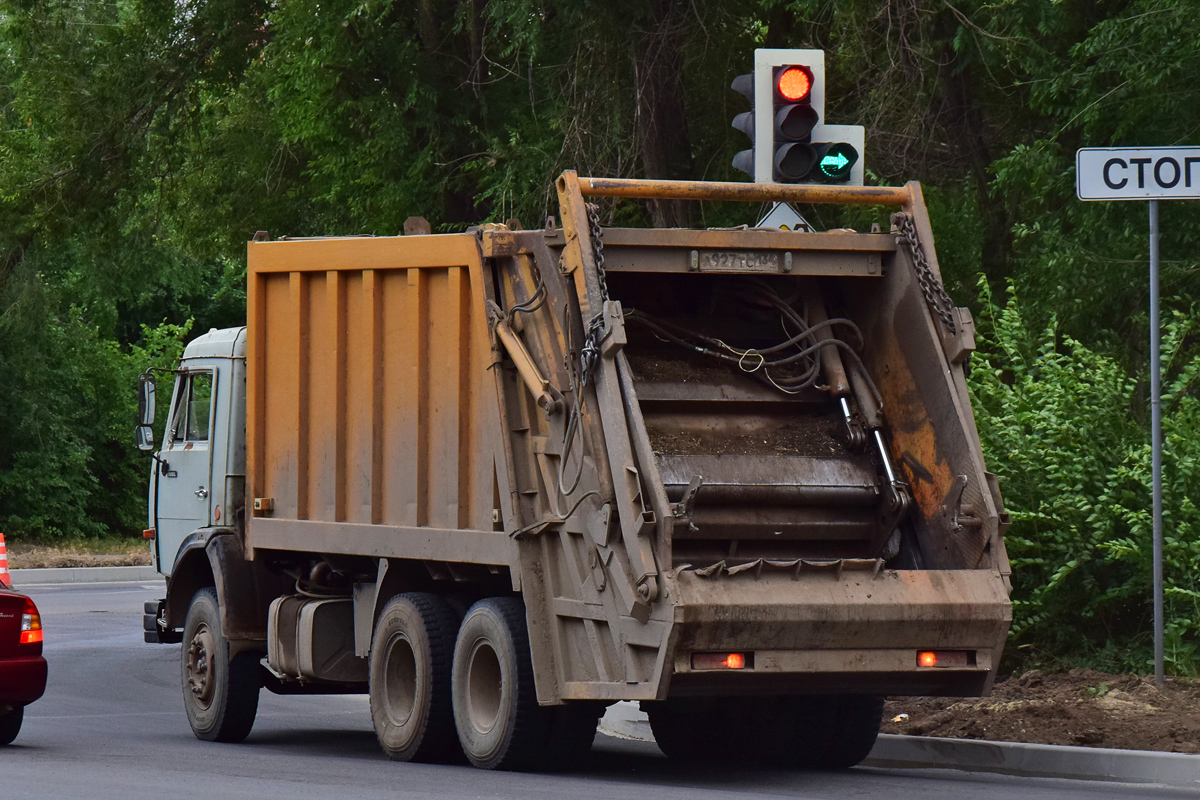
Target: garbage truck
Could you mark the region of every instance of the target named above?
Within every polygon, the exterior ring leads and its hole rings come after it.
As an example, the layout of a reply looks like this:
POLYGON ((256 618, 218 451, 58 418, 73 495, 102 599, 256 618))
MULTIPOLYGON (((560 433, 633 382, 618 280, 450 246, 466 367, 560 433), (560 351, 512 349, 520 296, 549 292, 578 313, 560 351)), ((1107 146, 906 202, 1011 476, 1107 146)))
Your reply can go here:
POLYGON ((416 223, 406 235, 274 239, 262 231, 248 245, 247 326, 208 332, 189 343, 175 371, 162 441, 154 440, 155 375, 141 376, 139 446, 153 452, 147 533, 167 596, 147 604, 144 628, 148 642, 179 643, 185 712, 196 737, 239 742, 252 728, 261 689, 284 694, 366 693, 380 746, 402 761, 467 761, 480 768, 539 769, 571 763, 591 747, 600 715, 615 701, 640 701, 660 748, 671 758, 751 759, 792 766, 850 767, 869 754, 887 695, 983 696, 993 683, 1011 616, 1003 505, 996 479, 984 464, 963 371, 975 346, 970 312, 953 306, 942 285, 922 188, 689 182, 587 178, 567 170, 556 180, 558 216, 528 231, 515 220, 439 235, 416 223), (671 229, 605 226, 600 207, 612 198, 858 205, 891 215, 868 231, 761 228, 671 229))

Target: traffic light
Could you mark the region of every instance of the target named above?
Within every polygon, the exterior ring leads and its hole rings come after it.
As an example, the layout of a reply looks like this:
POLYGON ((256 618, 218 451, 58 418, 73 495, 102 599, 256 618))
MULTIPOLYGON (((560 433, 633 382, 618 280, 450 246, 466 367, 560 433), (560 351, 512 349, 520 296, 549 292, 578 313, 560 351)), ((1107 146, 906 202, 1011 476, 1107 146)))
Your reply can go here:
POLYGON ((737 169, 746 173, 752 177, 756 177, 755 154, 754 145, 756 137, 756 122, 754 110, 755 100, 755 77, 753 73, 736 76, 731 86, 732 89, 744 95, 751 102, 751 110, 737 114, 733 121, 732 126, 749 137, 752 145, 750 149, 744 150, 736 154, 733 160, 733 166, 737 169))
POLYGON ((773 70, 773 182, 799 182, 808 178, 817 162, 816 152, 810 142, 811 131, 819 121, 819 116, 812 104, 812 91, 814 87, 814 75, 812 69, 803 65, 776 66, 773 70))
POLYGON ((851 175, 852 169, 859 157, 858 151, 851 145, 845 142, 836 143, 821 143, 814 146, 816 158, 816 178, 820 181, 834 183, 847 182, 851 175))
POLYGON ((750 99, 752 110, 736 115, 732 125, 751 139, 752 147, 737 154, 732 162, 734 167, 750 175, 759 183, 841 183, 862 184, 861 157, 864 133, 860 126, 837 126, 824 124, 822 119, 824 102, 824 52, 817 50, 757 49, 755 53, 755 72, 738 76, 731 87, 750 99))

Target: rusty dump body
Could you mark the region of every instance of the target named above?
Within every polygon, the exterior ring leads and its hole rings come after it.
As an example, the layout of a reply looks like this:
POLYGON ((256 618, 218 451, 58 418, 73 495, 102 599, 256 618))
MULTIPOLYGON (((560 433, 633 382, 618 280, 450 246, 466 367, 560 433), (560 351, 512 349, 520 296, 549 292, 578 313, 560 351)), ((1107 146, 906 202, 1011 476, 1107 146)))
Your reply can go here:
POLYGON ((247 379, 247 558, 309 552, 360 564, 415 568, 449 593, 499 583, 524 598, 539 702, 795 693, 978 694, 989 690, 1010 620, 1001 498, 982 458, 962 370, 974 343, 965 309, 934 309, 922 284, 939 280, 931 230, 919 186, 855 188, 601 180, 565 173, 558 181, 561 226, 529 231, 489 224, 462 234, 263 241, 250 243, 247 379), (892 206, 894 231, 912 230, 922 260, 893 233, 605 228, 588 215, 589 196, 851 203, 892 206), (716 669, 695 654, 743 653, 742 669, 716 669), (946 665, 922 667, 919 652, 953 652, 946 665))

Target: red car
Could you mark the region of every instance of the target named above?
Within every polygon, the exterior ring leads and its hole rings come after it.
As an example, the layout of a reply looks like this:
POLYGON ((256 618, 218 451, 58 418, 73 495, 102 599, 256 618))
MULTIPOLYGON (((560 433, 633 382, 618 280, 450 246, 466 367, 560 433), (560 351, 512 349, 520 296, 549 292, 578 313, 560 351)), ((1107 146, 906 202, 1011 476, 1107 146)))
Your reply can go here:
POLYGON ((42 654, 43 633, 38 609, 31 599, 0 584, 0 745, 10 744, 16 737, 22 725, 24 706, 40 698, 46 689, 47 664, 42 654))

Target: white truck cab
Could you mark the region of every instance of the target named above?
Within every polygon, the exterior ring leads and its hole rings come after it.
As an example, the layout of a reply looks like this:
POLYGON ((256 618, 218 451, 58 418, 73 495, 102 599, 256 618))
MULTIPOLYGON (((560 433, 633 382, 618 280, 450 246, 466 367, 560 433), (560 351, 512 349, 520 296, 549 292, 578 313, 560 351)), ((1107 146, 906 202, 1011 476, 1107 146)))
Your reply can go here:
POLYGON ((150 525, 155 531, 152 551, 156 569, 165 576, 170 576, 183 541, 198 530, 216 526, 234 526, 234 516, 242 506, 245 472, 245 391, 246 327, 214 329, 188 343, 177 371, 165 433, 152 470, 149 493, 150 525))

